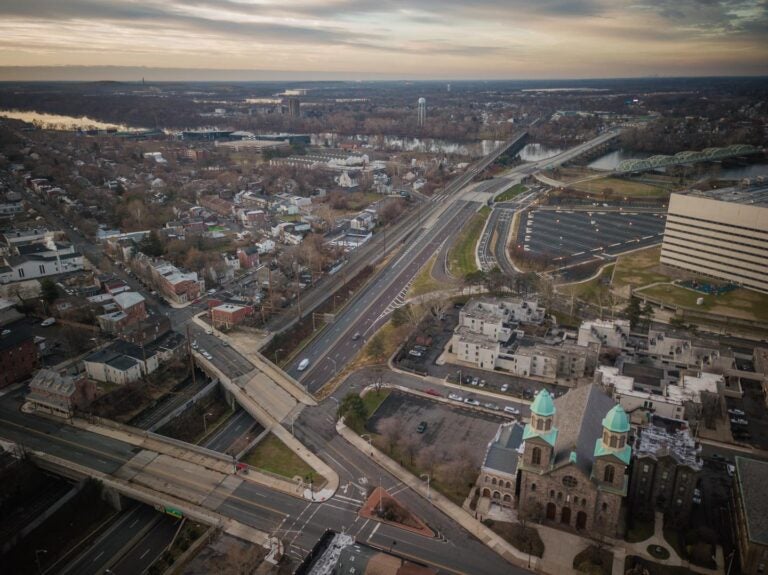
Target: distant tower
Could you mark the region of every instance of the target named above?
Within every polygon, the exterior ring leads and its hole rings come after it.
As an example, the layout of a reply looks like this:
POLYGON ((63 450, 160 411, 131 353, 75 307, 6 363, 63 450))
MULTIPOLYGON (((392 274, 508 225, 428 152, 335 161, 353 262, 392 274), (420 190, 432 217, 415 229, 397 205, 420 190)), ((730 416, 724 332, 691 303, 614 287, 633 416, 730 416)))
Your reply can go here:
POLYGON ((296 97, 288 98, 288 111, 291 118, 300 118, 300 99, 296 97))
POLYGON ((450 94, 451 90, 451 85, 449 82, 446 86, 446 89, 450 94))
POLYGON ((419 127, 424 127, 426 120, 426 99, 422 97, 418 99, 418 110, 417 123, 419 127))

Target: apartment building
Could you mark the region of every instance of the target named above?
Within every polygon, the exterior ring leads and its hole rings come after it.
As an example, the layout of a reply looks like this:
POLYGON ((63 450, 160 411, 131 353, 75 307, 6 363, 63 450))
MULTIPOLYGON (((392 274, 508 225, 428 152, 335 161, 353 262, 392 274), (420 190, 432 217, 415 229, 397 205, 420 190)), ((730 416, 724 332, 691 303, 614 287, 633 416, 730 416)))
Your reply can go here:
POLYGON ((671 194, 660 260, 663 264, 764 292, 768 292, 768 187, 741 189, 733 188, 703 192, 695 191, 685 194, 671 194))

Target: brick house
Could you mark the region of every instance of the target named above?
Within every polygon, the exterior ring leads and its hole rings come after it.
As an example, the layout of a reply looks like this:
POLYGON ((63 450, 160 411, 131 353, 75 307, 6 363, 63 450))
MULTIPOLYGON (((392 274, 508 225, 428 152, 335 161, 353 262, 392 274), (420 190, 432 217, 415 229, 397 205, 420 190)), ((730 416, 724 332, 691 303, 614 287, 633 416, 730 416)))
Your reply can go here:
POLYGON ((549 524, 591 533, 600 533, 613 537, 621 537, 623 530, 621 523, 621 508, 627 493, 628 479, 627 472, 630 462, 632 450, 628 442, 629 422, 626 412, 597 386, 593 384, 571 390, 565 395, 553 401, 548 391, 540 390, 531 406, 531 422, 525 426, 523 455, 519 462, 518 511, 521 516, 540 519, 549 524))
POLYGON ((96 397, 96 387, 92 382, 84 378, 76 379, 49 369, 41 369, 35 375, 29 385, 30 391, 25 398, 36 410, 64 417, 70 417, 77 409, 87 407, 96 397))
POLYGON ((221 304, 211 308, 211 321, 214 327, 228 329, 240 324, 248 317, 253 314, 253 308, 250 306, 245 306, 226 303, 221 304))
POLYGON ((259 248, 256 246, 250 246, 243 248, 238 248, 237 255, 242 269, 250 269, 259 265, 259 248))
POLYGON ((519 454, 518 450, 521 446, 524 428, 520 423, 512 422, 500 425, 495 436, 489 443, 479 476, 476 482, 478 498, 476 509, 480 519, 487 516, 490 510, 495 506, 513 508, 516 500, 515 493, 517 485, 517 468, 519 454))
POLYGON ((39 352, 32 333, 21 322, 15 322, 4 327, 0 336, 0 388, 25 379, 31 375, 38 364, 39 352))

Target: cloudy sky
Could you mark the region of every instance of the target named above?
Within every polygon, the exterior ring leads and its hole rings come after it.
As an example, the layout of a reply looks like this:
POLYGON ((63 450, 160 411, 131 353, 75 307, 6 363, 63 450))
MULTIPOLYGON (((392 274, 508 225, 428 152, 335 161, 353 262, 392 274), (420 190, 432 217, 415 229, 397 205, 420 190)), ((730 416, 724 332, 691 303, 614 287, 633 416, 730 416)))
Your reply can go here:
POLYGON ((745 75, 768 74, 768 0, 185 0, 0 0, 0 66, 126 66, 328 72, 365 77, 474 78, 570 78, 663 75, 745 75))

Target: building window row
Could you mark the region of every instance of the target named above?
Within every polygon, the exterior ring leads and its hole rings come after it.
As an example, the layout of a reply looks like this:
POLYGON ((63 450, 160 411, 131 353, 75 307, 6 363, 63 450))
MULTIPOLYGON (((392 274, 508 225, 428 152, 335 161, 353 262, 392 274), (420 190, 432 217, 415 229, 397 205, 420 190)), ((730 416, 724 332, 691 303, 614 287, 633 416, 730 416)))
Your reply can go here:
MULTIPOLYGON (((668 216, 667 221, 674 221, 674 218, 679 218, 686 221, 694 221, 717 226, 721 226, 729 228, 734 228, 744 230, 751 232, 756 232, 761 234, 765 234, 765 231, 761 229, 747 227, 728 223, 729 224, 724 224, 724 223, 682 214, 670 213, 668 216)), ((742 236, 751 238, 755 236, 746 235, 742 236)), ((688 224, 692 226, 696 224, 688 224)), ((713 229, 717 231, 717 227, 713 229)))
POLYGON ((691 257, 691 260, 681 259, 680 254, 672 250, 667 250, 674 255, 662 254, 662 256, 671 260, 684 269, 689 269, 694 265, 698 268, 702 268, 709 270, 711 277, 723 277, 725 274, 739 278, 741 282, 745 285, 761 289, 766 289, 759 282, 768 282, 768 275, 764 279, 745 276, 742 274, 727 270, 723 270, 702 264, 701 261, 712 263, 720 263, 718 262, 711 262, 703 258, 695 259, 694 256, 688 256, 686 253, 681 255, 691 257))
MULTIPOLYGON (((698 257, 699 253, 704 253, 713 256, 725 259, 726 261, 722 262, 715 259, 706 260, 726 265, 732 265, 730 261, 734 260, 751 267, 735 266, 748 271, 752 271, 754 266, 760 267, 760 263, 744 259, 730 254, 722 254, 714 252, 698 247, 692 247, 672 241, 668 241, 664 246, 665 250, 673 251, 675 253, 680 253, 670 249, 669 246, 673 246, 682 249, 692 250, 695 254, 686 254, 692 257, 698 257)), ((760 256, 753 254, 753 257, 760 259, 760 256)), ((765 254, 768 258, 768 253, 765 254)))

